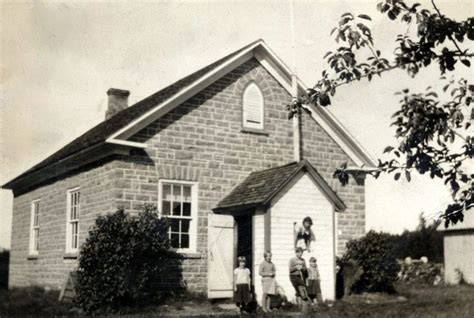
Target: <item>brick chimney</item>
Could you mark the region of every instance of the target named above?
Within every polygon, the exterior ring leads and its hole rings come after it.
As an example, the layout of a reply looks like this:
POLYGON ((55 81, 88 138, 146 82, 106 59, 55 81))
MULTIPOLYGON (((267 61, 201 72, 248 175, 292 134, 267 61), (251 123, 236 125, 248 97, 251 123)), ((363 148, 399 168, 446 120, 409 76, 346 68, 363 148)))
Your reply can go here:
POLYGON ((114 88, 110 88, 107 92, 108 98, 108 107, 106 113, 106 119, 108 119, 113 116, 120 111, 128 107, 128 98, 130 94, 131 93, 127 90, 118 89, 114 88))

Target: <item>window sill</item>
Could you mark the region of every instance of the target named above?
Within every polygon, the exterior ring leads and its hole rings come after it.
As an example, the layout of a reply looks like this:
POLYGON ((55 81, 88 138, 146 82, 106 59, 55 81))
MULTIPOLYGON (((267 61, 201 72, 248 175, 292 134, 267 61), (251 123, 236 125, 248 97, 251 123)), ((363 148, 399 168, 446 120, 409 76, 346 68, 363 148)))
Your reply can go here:
POLYGON ((200 259, 202 258, 200 253, 179 253, 186 259, 200 259))
POLYGON ((66 253, 63 255, 63 259, 76 259, 78 258, 78 254, 76 253, 66 253))
POLYGON ((261 129, 257 129, 251 128, 242 127, 241 130, 242 133, 248 133, 260 135, 269 136, 269 133, 266 131, 261 129))
POLYGON ((188 252, 172 251, 177 255, 173 256, 177 258, 190 259, 200 259, 202 258, 201 253, 193 252, 188 252))
POLYGON ((28 255, 27 258, 27 260, 36 260, 38 259, 38 255, 34 254, 30 255, 28 255))

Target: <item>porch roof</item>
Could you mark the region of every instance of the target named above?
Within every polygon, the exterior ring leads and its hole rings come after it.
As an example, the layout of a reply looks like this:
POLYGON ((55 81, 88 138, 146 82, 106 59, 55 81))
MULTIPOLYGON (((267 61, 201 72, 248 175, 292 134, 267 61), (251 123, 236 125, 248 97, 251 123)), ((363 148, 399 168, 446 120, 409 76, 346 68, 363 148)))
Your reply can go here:
POLYGON ((343 211, 346 207, 343 201, 332 189, 323 178, 307 160, 297 162, 293 162, 285 165, 251 173, 244 181, 239 184, 225 197, 221 200, 213 210, 216 214, 233 214, 240 213, 246 210, 253 210, 258 208, 267 207, 271 201, 291 180, 297 176, 300 171, 307 172, 315 181, 321 190, 332 203, 335 207, 337 211, 343 211))

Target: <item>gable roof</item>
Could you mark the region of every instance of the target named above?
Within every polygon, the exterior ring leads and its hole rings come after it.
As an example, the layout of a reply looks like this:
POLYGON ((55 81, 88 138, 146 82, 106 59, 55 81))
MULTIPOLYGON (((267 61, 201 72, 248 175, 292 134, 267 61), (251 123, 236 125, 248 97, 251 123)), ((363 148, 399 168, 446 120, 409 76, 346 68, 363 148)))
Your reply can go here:
MULTIPOLYGON (((123 110, 106 120, 100 123, 53 154, 3 186, 5 188, 13 189, 17 181, 27 177, 31 174, 47 168, 56 162, 65 160, 92 147, 102 144, 115 144, 133 147, 146 148, 145 144, 127 141, 132 135, 167 113, 221 77, 251 58, 256 58, 261 64, 287 91, 291 93, 291 76, 292 72, 270 49, 263 40, 259 39, 176 82, 123 110)), ((376 166, 368 154, 326 108, 305 105, 304 107, 310 111, 311 115, 347 154, 356 165, 376 166)), ((306 92, 306 87, 298 78, 298 91, 302 94, 306 92)))
POLYGON ((114 133, 147 112, 154 107, 186 87, 205 74, 223 64, 237 54, 262 40, 257 40, 201 69, 185 77, 119 112, 113 116, 100 123, 69 143, 65 146, 20 175, 3 186, 7 188, 16 180, 36 171, 85 149, 104 142, 114 133))
POLYGON ((344 203, 341 199, 331 188, 311 164, 308 161, 304 160, 299 162, 294 162, 289 164, 260 171, 253 172, 242 182, 235 187, 226 197, 221 200, 213 210, 217 214, 231 214, 259 208, 266 207, 276 195, 282 191, 288 183, 296 177, 301 171, 306 172, 314 179, 323 193, 328 198, 338 211, 343 211, 346 207, 344 203))

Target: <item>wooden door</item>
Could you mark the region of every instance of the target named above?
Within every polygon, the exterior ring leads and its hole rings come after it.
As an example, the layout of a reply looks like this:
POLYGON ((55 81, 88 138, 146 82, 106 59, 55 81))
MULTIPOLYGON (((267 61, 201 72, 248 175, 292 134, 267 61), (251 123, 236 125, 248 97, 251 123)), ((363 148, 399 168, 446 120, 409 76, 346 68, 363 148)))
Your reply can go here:
POLYGON ((208 298, 229 298, 233 296, 233 275, 236 245, 235 244, 234 218, 232 216, 209 214, 208 251, 208 298))

